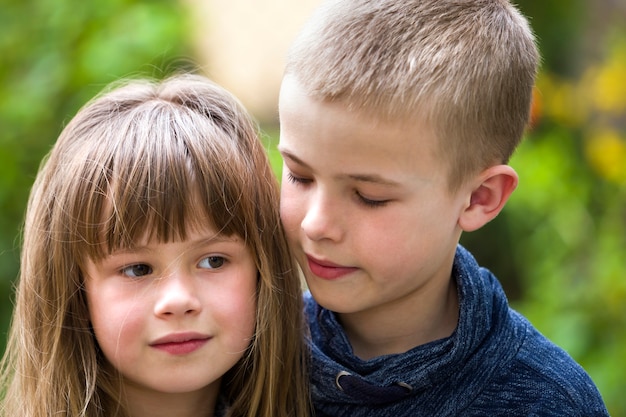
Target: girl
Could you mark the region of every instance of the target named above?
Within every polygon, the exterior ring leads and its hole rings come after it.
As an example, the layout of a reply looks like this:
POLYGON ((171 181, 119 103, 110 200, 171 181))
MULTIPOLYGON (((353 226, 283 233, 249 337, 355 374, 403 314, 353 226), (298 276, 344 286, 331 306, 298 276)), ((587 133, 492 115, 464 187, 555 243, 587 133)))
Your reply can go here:
POLYGON ((308 416, 300 282, 279 223, 278 186, 251 119, 232 95, 199 75, 180 75, 159 83, 139 80, 123 84, 87 104, 65 128, 41 169, 32 190, 26 215, 20 278, 8 346, 2 361, 2 417, 190 416, 308 416))

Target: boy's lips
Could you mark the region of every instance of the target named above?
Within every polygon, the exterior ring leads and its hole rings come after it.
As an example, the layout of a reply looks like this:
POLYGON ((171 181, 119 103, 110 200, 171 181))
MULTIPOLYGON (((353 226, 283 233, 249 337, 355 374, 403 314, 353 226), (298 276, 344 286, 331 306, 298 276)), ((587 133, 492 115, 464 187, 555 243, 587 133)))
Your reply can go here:
POLYGON ((194 332, 186 332, 184 333, 173 333, 157 339, 150 344, 150 346, 159 350, 175 355, 182 355, 190 353, 200 348, 212 338, 206 335, 194 332))
POLYGON ((329 261, 320 260, 309 255, 306 255, 309 270, 317 277, 327 280, 333 280, 338 279, 359 269, 355 267, 347 267, 339 265, 329 261))

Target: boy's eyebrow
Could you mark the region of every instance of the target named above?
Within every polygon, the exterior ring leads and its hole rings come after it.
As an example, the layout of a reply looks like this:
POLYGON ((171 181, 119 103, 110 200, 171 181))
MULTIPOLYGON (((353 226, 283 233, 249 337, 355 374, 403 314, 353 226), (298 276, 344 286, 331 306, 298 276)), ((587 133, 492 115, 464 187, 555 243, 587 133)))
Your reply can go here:
POLYGON ((346 174, 345 177, 349 178, 356 181, 362 182, 366 182, 383 185, 399 187, 401 185, 399 183, 382 177, 378 175, 372 174, 346 174))
MULTIPOLYGON (((376 174, 344 174, 339 176, 342 178, 348 178, 360 182, 365 182, 389 186, 399 187, 401 184, 395 181, 388 179, 376 174)), ((288 159, 302 166, 307 169, 312 169, 309 165, 293 154, 279 147, 279 151, 284 158, 288 159)))
POLYGON ((306 168, 311 168, 311 167, 299 158, 290 152, 279 146, 278 149, 283 158, 289 159, 290 160, 306 168))

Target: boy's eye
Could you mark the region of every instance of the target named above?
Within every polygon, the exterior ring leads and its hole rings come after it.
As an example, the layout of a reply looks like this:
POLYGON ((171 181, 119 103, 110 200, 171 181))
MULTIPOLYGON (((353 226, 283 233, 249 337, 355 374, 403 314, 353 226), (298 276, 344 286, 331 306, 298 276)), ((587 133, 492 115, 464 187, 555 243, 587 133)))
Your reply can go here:
POLYGON ((305 178, 297 176, 290 172, 287 172, 287 178, 290 182, 298 184, 307 184, 311 182, 312 180, 305 178))
POLYGON ((370 207, 380 207, 385 205, 391 200, 375 200, 367 198, 357 192, 357 197, 360 202, 364 205, 370 207))
POLYGON ((210 256, 205 258, 200 261, 199 266, 200 268, 209 269, 216 269, 221 267, 224 265, 225 261, 224 257, 218 256, 210 256))
POLYGON ((145 264, 137 264, 131 265, 126 267, 121 270, 122 274, 131 277, 135 278, 144 276, 152 273, 152 269, 149 265, 145 264))

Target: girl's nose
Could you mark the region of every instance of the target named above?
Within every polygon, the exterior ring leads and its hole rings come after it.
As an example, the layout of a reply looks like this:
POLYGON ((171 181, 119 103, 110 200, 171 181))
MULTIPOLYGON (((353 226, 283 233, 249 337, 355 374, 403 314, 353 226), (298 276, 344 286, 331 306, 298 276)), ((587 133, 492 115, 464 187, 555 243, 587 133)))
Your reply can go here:
POLYGON ((193 283, 194 278, 191 274, 187 274, 180 271, 176 271, 160 279, 159 285, 158 296, 155 306, 155 315, 162 317, 172 317, 198 314, 202 308, 201 302, 197 295, 197 292, 193 283))

